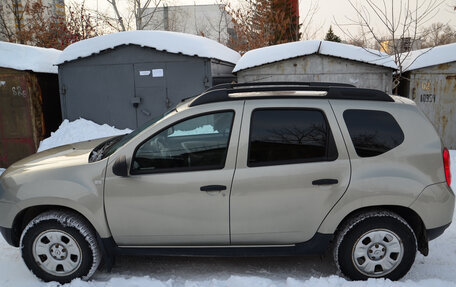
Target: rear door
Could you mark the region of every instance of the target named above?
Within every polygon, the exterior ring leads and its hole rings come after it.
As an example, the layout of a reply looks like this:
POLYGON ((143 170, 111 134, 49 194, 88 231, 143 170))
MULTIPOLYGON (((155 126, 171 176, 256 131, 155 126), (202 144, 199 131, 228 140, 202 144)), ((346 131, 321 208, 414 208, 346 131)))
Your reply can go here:
POLYGON ((288 244, 304 242, 312 238, 326 215, 347 189, 350 177, 350 164, 346 148, 328 100, 285 100, 254 100, 246 102, 243 118, 243 127, 241 132, 237 164, 230 199, 231 243, 235 245, 248 244, 288 244))

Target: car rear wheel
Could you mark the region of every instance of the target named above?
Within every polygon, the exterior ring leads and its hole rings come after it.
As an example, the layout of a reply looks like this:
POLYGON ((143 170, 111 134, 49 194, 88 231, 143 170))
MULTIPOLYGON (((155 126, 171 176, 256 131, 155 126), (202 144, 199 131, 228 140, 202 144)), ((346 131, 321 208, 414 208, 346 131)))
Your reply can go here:
POLYGON ((90 278, 96 270, 100 262, 101 258, 96 238, 92 229, 84 218, 74 213, 59 211, 50 211, 39 215, 35 218, 27 225, 22 234, 20 243, 23 259, 29 269, 38 277, 44 281, 56 281, 62 283, 67 283, 76 278, 82 277, 85 281, 90 278))
POLYGON ((405 220, 398 215, 388 211, 376 211, 362 214, 348 221, 338 233, 334 251, 334 257, 337 265, 342 274, 353 280, 365 280, 369 278, 387 278, 393 280, 397 280, 403 277, 410 269, 415 259, 417 247, 417 241, 414 233, 412 229, 405 220))

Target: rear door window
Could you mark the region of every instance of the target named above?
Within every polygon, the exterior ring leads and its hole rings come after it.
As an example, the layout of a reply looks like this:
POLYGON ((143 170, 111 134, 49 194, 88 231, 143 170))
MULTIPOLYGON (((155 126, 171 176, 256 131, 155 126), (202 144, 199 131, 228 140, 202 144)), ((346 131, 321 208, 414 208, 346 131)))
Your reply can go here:
POLYGON ((325 116, 321 110, 313 109, 258 109, 253 111, 252 115, 250 131, 248 162, 248 167, 287 164, 336 160, 337 156, 337 151, 333 137, 325 116))
POLYGON ((371 157, 380 155, 400 145, 404 140, 404 134, 398 123, 391 114, 383 111, 363 110, 352 109, 344 111, 343 116, 356 152, 359 157, 371 157))

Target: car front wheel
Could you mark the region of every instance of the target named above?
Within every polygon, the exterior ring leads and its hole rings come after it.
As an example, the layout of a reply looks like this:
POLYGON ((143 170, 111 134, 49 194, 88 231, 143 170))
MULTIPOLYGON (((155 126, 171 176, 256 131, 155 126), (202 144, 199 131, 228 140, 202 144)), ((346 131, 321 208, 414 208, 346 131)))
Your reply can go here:
POLYGON ((413 230, 403 218, 396 214, 388 211, 375 211, 362 214, 348 221, 339 232, 334 250, 334 255, 335 261, 340 271, 347 277, 353 280, 365 280, 369 278, 387 278, 393 280, 397 280, 403 277, 409 270, 414 262, 417 248, 417 241, 413 230))
POLYGON ((62 283, 67 283, 76 278, 80 277, 85 280, 89 279, 96 270, 100 262, 101 257, 96 238, 93 231, 84 218, 75 213, 60 211, 50 211, 39 215, 30 222, 25 228, 22 234, 20 243, 23 259, 29 269, 38 277, 44 281, 56 281, 62 283))

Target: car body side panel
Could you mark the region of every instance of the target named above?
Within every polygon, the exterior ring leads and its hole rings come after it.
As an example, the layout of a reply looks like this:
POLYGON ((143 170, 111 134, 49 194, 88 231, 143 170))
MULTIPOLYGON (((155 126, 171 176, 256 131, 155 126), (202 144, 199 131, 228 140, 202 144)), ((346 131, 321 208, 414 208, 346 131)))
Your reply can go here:
POLYGON ((233 245, 246 244, 290 244, 304 242, 311 239, 315 234, 322 221, 331 208, 345 192, 350 180, 350 164, 346 148, 335 118, 327 100, 306 100, 282 99, 280 100, 251 100, 246 102, 236 170, 230 199, 231 242, 233 245), (333 161, 328 161, 253 167, 247 167, 251 113, 255 108, 309 108, 323 111, 331 129, 338 151, 338 158, 333 161), (321 179, 337 179, 338 183, 333 185, 319 186, 312 185, 312 181, 321 179))
POLYGON ((88 163, 89 152, 103 140, 94 141, 79 143, 60 147, 37 154, 16 163, 9 168, 2 177, 1 183, 4 194, 2 197, 4 202, 0 205, 1 211, 9 210, 8 215, 2 217, 0 225, 4 227, 11 227, 15 216, 20 212, 30 207, 43 206, 60 206, 75 210, 85 216, 98 232, 101 237, 107 237, 111 236, 104 213, 103 198, 103 179, 107 160, 92 163, 88 163), (10 205, 2 208, 5 204, 10 205))
MULTIPOLYGON (((345 101, 331 100, 330 102, 335 112, 350 155, 352 167, 352 179, 349 187, 345 195, 333 208, 319 228, 320 233, 334 233, 341 220, 353 211, 363 207, 389 205, 408 207, 414 202, 419 195, 428 185, 445 182, 442 155, 442 145, 440 139, 432 125, 417 109, 414 105, 394 103, 376 103, 375 107, 371 103, 360 101, 345 101), (343 117, 343 112, 347 109, 378 110, 387 112, 393 115, 404 133, 404 142, 392 150, 378 156, 361 158, 356 153, 343 117)), ((441 218, 441 225, 448 223, 446 218, 441 218)), ((427 227, 430 222, 424 222, 427 227)))

